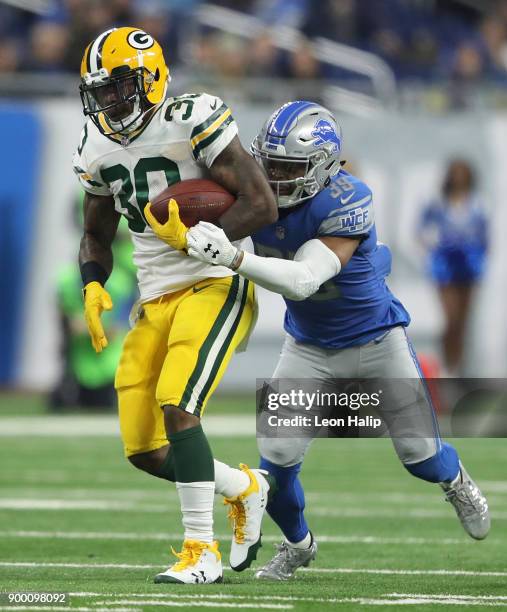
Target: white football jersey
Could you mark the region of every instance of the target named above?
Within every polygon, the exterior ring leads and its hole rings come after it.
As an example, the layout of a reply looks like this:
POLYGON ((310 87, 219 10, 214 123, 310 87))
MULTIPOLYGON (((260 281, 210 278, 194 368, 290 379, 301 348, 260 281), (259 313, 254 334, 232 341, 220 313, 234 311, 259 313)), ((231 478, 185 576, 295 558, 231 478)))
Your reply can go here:
POLYGON ((204 93, 169 98, 156 110, 150 121, 128 140, 103 135, 89 119, 85 125, 81 137, 81 142, 74 157, 73 166, 83 188, 93 195, 114 196, 116 210, 126 217, 134 245, 134 262, 137 267, 141 303, 168 293, 177 291, 209 277, 222 277, 235 274, 226 267, 205 264, 172 248, 156 237, 144 218, 143 211, 147 202, 155 197, 169 185, 183 180, 206 177, 214 160, 239 132, 228 107, 217 97, 204 93))

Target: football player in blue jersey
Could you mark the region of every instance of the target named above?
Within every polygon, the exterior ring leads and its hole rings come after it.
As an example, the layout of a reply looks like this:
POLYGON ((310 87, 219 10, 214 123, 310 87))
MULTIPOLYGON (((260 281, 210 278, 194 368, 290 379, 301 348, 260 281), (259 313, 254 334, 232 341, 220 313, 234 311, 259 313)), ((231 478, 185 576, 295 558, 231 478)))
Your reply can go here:
MULTIPOLYGON (((328 110, 313 102, 295 101, 282 106, 268 120, 252 144, 252 153, 264 168, 278 201, 279 220, 252 235, 256 254, 244 252, 233 246, 219 227, 202 222, 187 232, 189 254, 203 261, 227 266, 261 286, 282 295, 286 303, 285 328, 287 335, 273 379, 417 379, 421 377, 416 357, 405 331, 410 321, 408 313, 384 282, 391 270, 391 254, 387 246, 377 241, 371 191, 366 184, 343 169, 341 161, 342 136, 339 125, 328 110)), ((274 558, 255 575, 260 579, 283 580, 291 578, 298 567, 306 566, 315 558, 317 546, 304 517, 304 493, 298 475, 311 438, 258 438, 262 466, 276 478, 278 490, 267 505, 268 512, 285 536, 274 558)), ((487 501, 461 464, 456 449, 441 440, 428 396, 421 393, 418 410, 429 415, 435 425, 429 438, 417 430, 417 418, 407 436, 392 437, 396 453, 410 474, 427 481, 440 484, 468 534, 477 540, 485 538, 491 526, 487 501)), ((403 411, 407 409, 401 404, 388 409, 403 411)))

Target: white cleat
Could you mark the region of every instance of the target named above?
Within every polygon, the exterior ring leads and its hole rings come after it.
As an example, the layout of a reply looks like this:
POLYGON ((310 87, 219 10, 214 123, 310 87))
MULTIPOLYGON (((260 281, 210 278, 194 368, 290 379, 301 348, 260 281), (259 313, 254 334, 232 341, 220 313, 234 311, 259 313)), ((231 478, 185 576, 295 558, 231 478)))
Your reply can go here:
POLYGON ((223 503, 230 505, 229 517, 233 526, 233 535, 230 553, 230 565, 233 570, 240 572, 248 568, 256 558, 258 550, 261 546, 261 523, 268 500, 270 485, 265 476, 268 472, 256 469, 250 470, 245 464, 240 464, 240 469, 250 477, 250 485, 243 493, 234 498, 226 498, 223 503))
POLYGON ((165 571, 157 575, 154 579, 155 583, 200 584, 222 583, 223 579, 223 573, 220 553, 218 549, 218 542, 208 543, 195 540, 185 540, 183 544, 182 550, 179 554, 172 549, 172 551, 179 560, 165 571))
POLYGON ((441 483, 441 486, 445 493, 446 500, 452 504, 461 523, 466 532, 473 538, 479 540, 483 539, 488 535, 490 528, 490 516, 487 501, 485 497, 460 462, 460 472, 455 482, 451 483, 441 483))

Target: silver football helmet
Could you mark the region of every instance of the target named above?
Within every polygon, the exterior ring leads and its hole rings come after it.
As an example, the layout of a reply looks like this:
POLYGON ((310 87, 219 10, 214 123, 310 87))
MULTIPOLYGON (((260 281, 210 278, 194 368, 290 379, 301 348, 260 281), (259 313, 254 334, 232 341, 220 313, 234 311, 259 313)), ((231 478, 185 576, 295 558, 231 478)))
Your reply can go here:
POLYGON ((332 177, 340 171, 341 165, 340 160, 342 141, 341 129, 330 111, 316 103, 305 101, 294 101, 286 104, 274 112, 265 124, 251 145, 251 151, 255 158, 263 167, 277 199, 279 208, 289 208, 314 196, 328 185, 332 177))

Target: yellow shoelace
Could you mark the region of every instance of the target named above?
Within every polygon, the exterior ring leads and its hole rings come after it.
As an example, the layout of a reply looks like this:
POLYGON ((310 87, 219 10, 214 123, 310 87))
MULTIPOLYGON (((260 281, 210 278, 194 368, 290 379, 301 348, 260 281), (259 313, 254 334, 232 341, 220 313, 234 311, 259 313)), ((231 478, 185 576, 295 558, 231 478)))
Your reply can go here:
POLYGON ((233 499, 224 498, 224 505, 230 505, 230 509, 227 516, 234 530, 234 537, 237 544, 244 544, 245 534, 246 518, 244 506, 240 497, 233 499))
POLYGON ((183 571, 188 567, 196 564, 203 550, 208 546, 204 543, 193 540, 186 540, 183 544, 182 551, 177 553, 172 546, 171 549, 172 553, 180 560, 171 567, 172 571, 183 571))

